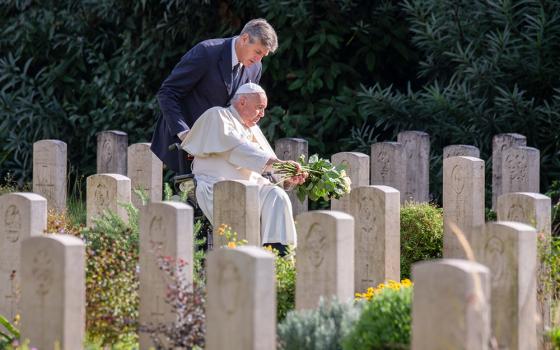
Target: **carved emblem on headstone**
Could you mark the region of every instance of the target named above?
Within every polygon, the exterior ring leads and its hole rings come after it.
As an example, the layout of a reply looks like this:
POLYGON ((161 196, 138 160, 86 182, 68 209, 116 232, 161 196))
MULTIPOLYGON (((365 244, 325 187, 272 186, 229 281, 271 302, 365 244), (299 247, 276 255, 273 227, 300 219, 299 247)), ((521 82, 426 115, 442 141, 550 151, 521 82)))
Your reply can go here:
POLYGON ((390 174, 391 170, 391 166, 389 157, 386 151, 382 150, 378 153, 377 157, 378 161, 380 164, 380 174, 382 178, 382 180, 385 184, 386 177, 387 179, 390 174))
POLYGON ((6 239, 11 243, 16 243, 19 239, 20 233, 22 226, 22 220, 20 212, 18 208, 14 205, 10 205, 5 212, 4 221, 6 233, 6 239))
POLYGON ((150 243, 153 249, 159 250, 162 255, 165 250, 165 236, 166 236, 164 223, 163 222, 163 218, 160 216, 156 216, 152 218, 149 227, 149 231, 150 243))
POLYGON ((221 266, 218 279, 220 288, 219 287, 220 303, 222 308, 229 314, 233 314, 237 309, 241 301, 241 276, 237 267, 231 263, 226 263, 221 266))
POLYGON ((485 262, 486 260, 487 265, 491 267, 491 271, 492 285, 503 279, 504 277, 505 264, 504 257, 505 246, 503 241, 495 236, 493 236, 488 239, 485 246, 484 251, 486 257, 485 262))
POLYGON ((507 215, 507 219, 511 221, 524 222, 526 222, 527 217, 523 207, 519 204, 517 203, 513 203, 509 209, 507 215))
POLYGON ((455 165, 452 170, 451 175, 452 187, 455 192, 458 196, 460 196, 464 189, 465 183, 464 177, 460 174, 461 170, 459 166, 455 165))
POLYGON ((36 291, 40 296, 45 296, 50 290, 53 280, 52 260, 47 251, 39 249, 33 258, 32 263, 32 276, 35 281, 37 286, 36 291))
POLYGON ((95 202, 99 209, 99 211, 103 211, 104 207, 108 206, 108 198, 109 194, 107 189, 104 184, 99 183, 96 187, 94 193, 95 202))
POLYGON ((113 151, 113 146, 111 141, 108 137, 104 137, 103 143, 101 149, 104 156, 104 163, 105 169, 110 169, 110 165, 113 157, 114 149, 113 151))
POLYGON ((324 251, 326 247, 327 238, 323 229, 319 224, 313 224, 310 229, 306 237, 306 242, 308 258, 312 265, 317 268, 323 263, 324 257, 324 251))

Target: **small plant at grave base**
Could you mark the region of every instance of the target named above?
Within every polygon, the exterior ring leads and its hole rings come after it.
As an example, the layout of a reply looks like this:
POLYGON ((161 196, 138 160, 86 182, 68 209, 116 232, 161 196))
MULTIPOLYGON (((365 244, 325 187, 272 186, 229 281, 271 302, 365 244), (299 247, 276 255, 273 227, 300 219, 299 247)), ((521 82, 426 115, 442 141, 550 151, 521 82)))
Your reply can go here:
POLYGON ((552 295, 553 300, 560 300, 560 236, 552 236, 547 240, 543 234, 538 234, 538 246, 543 268, 539 270, 539 284, 541 285, 538 289, 543 289, 543 291, 550 292, 552 295))
POLYGON ((249 242, 245 239, 240 240, 239 241, 237 232, 233 231, 232 232, 231 226, 225 225, 227 224, 222 224, 218 229, 218 234, 219 236, 223 236, 226 243, 223 247, 232 248, 236 248, 236 247, 245 245, 249 242))
POLYGON ((202 220, 198 220, 194 222, 193 231, 193 238, 194 240, 193 245, 194 249, 193 262, 193 281, 196 285, 200 286, 204 286, 206 282, 206 278, 204 266, 204 263, 206 255, 204 251, 201 247, 205 245, 206 241, 206 237, 198 238, 200 232, 204 229, 202 220))
POLYGON ((265 249, 275 254, 276 285, 277 293, 277 324, 283 321, 287 314, 295 308, 295 282, 296 278, 294 246, 288 246, 287 253, 284 257, 279 256, 278 250, 274 249, 269 246, 265 247, 265 249))
POLYGON ((204 289, 196 283, 190 283, 183 272, 187 262, 180 260, 177 261, 171 257, 167 256, 158 256, 157 261, 160 269, 166 274, 166 278, 169 282, 165 298, 165 302, 170 306, 170 310, 175 316, 175 321, 171 323, 163 323, 140 325, 140 332, 149 334, 156 350, 165 349, 184 349, 203 348, 205 344, 205 298, 204 289))
POLYGON ((10 321, 2 315, 0 313, 0 349, 4 349, 10 345, 12 345, 17 342, 20 338, 20 332, 16 327, 19 320, 19 315, 16 315, 16 318, 12 324, 10 321))
POLYGON ((386 289, 399 290, 403 288, 411 288, 414 284, 408 279, 404 279, 399 282, 393 280, 389 280, 385 283, 381 283, 376 287, 370 287, 363 293, 356 293, 356 301, 363 300, 370 301, 372 298, 381 293, 386 289))
POLYGON ((497 214, 496 212, 489 208, 485 208, 485 221, 496 221, 497 219, 497 214))
POLYGON ((553 328, 548 334, 552 347, 553 350, 557 350, 560 349, 560 325, 559 327, 553 328))
POLYGON ((318 350, 331 349, 335 350, 342 349, 341 342, 345 337, 350 332, 360 316, 363 304, 361 303, 346 303, 340 302, 333 298, 329 303, 322 299, 320 300, 318 309, 290 311, 286 317, 278 326, 278 333, 279 349, 286 350, 318 350))
POLYGON ((549 189, 546 193, 547 196, 551 198, 552 206, 551 224, 552 228, 552 236, 560 236, 560 180, 554 180, 552 184, 549 189))
POLYGON ((128 224, 113 212, 105 212, 100 218, 96 219, 92 228, 83 228, 82 237, 86 245, 86 329, 91 340, 105 346, 119 343, 136 337, 139 301, 138 294, 139 281, 137 271, 139 248, 138 210, 131 205, 124 205, 128 213, 128 224))
MULTIPOLYGON (((309 175, 304 183, 300 185, 296 185, 295 190, 298 198, 302 203, 307 196, 311 201, 323 200, 338 199, 343 195, 350 192, 351 188, 351 180, 346 174, 344 166, 334 166, 328 159, 319 158, 316 154, 309 157, 309 161, 305 163, 305 156, 301 155, 298 160, 301 167, 301 171, 305 172, 309 175)), ((275 174, 281 175, 280 183, 284 181, 288 178, 299 174, 296 166, 292 163, 274 163, 275 174)))
POLYGON ((432 204, 407 202, 401 209, 400 215, 401 243, 401 278, 409 278, 411 271, 411 265, 418 261, 436 259, 442 257, 443 243, 443 210, 432 204))
MULTIPOLYGON (((373 292, 371 298, 367 301, 358 302, 364 304, 363 310, 359 319, 346 337, 342 340, 343 350, 395 349, 409 349, 411 330, 411 310, 413 287, 406 282, 404 288, 402 285, 398 288, 389 286, 382 287, 378 292, 373 292)), ((392 285, 396 286, 396 282, 392 285)))
POLYGON ((64 212, 59 212, 52 209, 48 211, 47 222, 47 228, 46 233, 51 234, 66 234, 71 235, 77 237, 81 237, 81 230, 85 227, 81 226, 77 226, 73 224, 68 214, 64 212))
POLYGON ((31 184, 27 183, 23 184, 23 185, 15 181, 14 177, 9 173, 7 173, 3 180, 0 184, 0 195, 16 192, 32 192, 31 184))
POLYGON ((170 201, 173 195, 173 190, 171 186, 168 182, 166 182, 164 183, 163 192, 163 197, 165 201, 170 201))

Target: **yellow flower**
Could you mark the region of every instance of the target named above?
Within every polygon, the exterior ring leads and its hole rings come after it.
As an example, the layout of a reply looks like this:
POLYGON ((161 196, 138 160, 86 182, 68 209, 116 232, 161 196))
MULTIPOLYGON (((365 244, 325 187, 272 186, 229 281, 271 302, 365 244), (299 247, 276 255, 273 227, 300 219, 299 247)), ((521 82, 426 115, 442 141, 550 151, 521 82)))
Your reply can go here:
POLYGON ((230 248, 236 248, 236 246, 237 246, 235 242, 228 242, 227 247, 230 248))
POLYGON ((227 225, 225 224, 221 224, 218 229, 218 233, 220 236, 224 235, 225 229, 226 231, 227 225))
POLYGON ((14 325, 18 325, 20 318, 20 314, 16 314, 14 318, 14 322, 13 320, 14 325))

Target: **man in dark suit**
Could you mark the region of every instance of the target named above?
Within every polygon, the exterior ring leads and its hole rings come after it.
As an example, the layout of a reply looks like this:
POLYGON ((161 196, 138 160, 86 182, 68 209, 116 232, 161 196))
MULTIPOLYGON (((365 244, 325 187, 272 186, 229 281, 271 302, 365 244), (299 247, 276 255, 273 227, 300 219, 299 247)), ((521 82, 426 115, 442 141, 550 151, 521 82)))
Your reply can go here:
POLYGON ((231 38, 211 39, 199 43, 186 53, 163 83, 157 95, 162 114, 158 119, 151 143, 151 149, 172 171, 179 172, 178 150, 169 151, 168 147, 174 143, 180 143, 184 138, 198 117, 209 108, 217 106, 226 107, 234 95, 238 87, 248 82, 259 83, 262 70, 261 59, 277 49, 277 36, 271 25, 265 19, 255 19, 248 22, 244 27, 239 36, 231 38))

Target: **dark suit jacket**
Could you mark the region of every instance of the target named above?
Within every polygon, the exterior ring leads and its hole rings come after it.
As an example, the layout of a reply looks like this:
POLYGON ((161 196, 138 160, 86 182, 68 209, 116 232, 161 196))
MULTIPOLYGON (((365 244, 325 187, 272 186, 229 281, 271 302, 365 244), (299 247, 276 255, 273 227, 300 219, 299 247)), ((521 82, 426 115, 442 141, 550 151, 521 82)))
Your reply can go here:
MULTIPOLYGON (((163 83, 157 95, 162 114, 158 119, 151 143, 151 150, 170 168, 175 172, 179 172, 178 151, 169 151, 168 147, 174 143, 180 143, 177 134, 190 128, 201 114, 209 108, 217 106, 227 106, 235 91, 231 91, 232 87, 232 58, 231 45, 232 37, 223 39, 212 39, 201 42, 186 53, 163 83)), ((259 83, 262 69, 260 62, 242 70, 240 85, 248 82, 259 83)))

